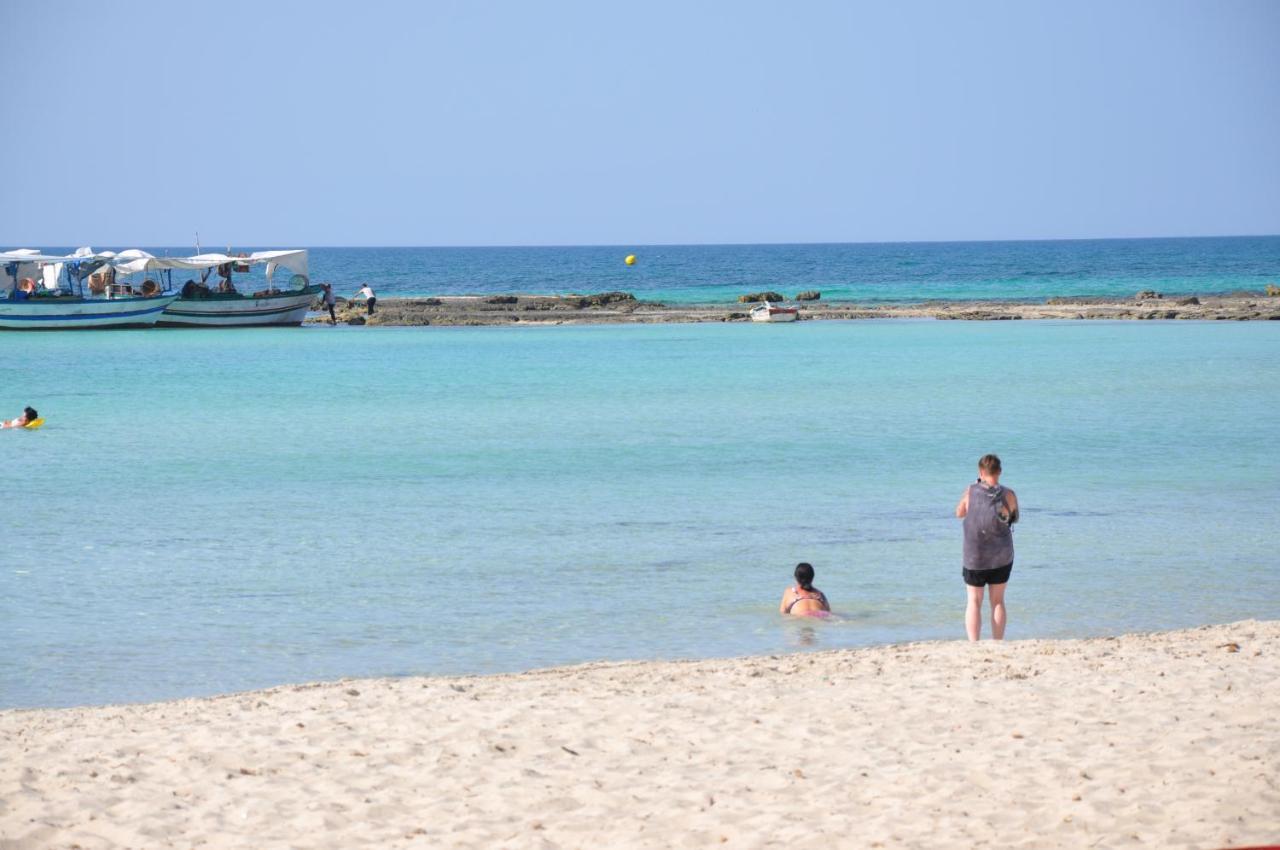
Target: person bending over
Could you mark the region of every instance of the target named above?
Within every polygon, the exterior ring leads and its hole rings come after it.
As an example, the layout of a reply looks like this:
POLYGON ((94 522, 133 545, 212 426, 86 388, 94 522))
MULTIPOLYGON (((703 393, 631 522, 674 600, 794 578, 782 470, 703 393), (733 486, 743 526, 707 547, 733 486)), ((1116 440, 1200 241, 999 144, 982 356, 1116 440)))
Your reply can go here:
POLYGON ((801 616, 818 616, 830 612, 830 606, 824 594, 813 586, 814 570, 810 564, 802 562, 797 565, 794 572, 796 585, 788 588, 784 592, 780 605, 780 613, 801 616))
POLYGON ((981 611, 985 587, 989 588, 993 639, 1003 640, 1007 619, 1007 613, 1004 599, 1014 560, 1012 525, 1018 521, 1018 501, 1015 492, 999 483, 1002 470, 1000 458, 993 454, 987 454, 978 461, 978 481, 968 487, 956 507, 955 515, 963 520, 963 576, 967 592, 965 623, 969 641, 977 641, 981 633, 981 611))
POLYGON ((375 308, 377 300, 376 295, 369 284, 365 282, 353 298, 365 297, 367 306, 367 315, 372 317, 375 313, 375 308))

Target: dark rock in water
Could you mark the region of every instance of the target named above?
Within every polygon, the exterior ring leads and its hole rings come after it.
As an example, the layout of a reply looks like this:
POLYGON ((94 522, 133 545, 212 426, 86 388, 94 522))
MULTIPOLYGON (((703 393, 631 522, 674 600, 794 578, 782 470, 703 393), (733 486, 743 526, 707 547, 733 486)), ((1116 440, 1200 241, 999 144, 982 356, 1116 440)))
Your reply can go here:
POLYGON ((812 290, 806 290, 797 294, 795 298, 796 301, 813 301, 820 300, 821 296, 820 291, 812 290))
POLYGON ((1163 297, 1161 294, 1153 290, 1143 290, 1135 294, 1135 300, 1142 300, 1159 299, 1163 297))
POLYGON ((951 313, 945 313, 936 317, 942 319, 970 321, 1003 321, 1020 319, 1021 316, 1010 314, 999 313, 983 310, 967 310, 951 313))
POLYGON ((635 296, 630 293, 619 291, 612 291, 583 296, 577 298, 577 306, 581 308, 630 305, 636 302, 635 296))
POLYGON ((1180 299, 1176 302, 1178 306, 1200 305, 1201 303, 1197 297, 1192 296, 1180 299))
POLYGON ((734 321, 745 320, 749 318, 749 314, 741 312, 730 312, 725 316, 725 321, 734 321))
POLYGON ((774 291, 763 291, 739 296, 738 301, 741 303, 768 302, 782 302, 786 300, 782 294, 774 291))
POLYGON ((490 304, 515 304, 519 300, 517 296, 503 295, 497 295, 485 299, 485 303, 490 304))
POLYGON ((367 320, 364 316, 354 316, 348 319, 347 324, 353 326, 362 326, 366 324, 367 320))
POLYGON ((442 299, 431 297, 433 298, 427 298, 422 300, 421 303, 426 306, 439 306, 443 304, 442 299))

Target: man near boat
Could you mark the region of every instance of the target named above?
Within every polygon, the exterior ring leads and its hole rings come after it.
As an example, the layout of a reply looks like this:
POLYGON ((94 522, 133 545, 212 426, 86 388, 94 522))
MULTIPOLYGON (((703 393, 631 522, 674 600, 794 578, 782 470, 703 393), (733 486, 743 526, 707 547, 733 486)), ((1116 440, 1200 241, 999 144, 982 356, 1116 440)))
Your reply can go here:
POLYGON ((330 325, 336 325, 336 297, 331 283, 323 282, 320 285, 322 289, 322 303, 325 310, 330 314, 330 325))

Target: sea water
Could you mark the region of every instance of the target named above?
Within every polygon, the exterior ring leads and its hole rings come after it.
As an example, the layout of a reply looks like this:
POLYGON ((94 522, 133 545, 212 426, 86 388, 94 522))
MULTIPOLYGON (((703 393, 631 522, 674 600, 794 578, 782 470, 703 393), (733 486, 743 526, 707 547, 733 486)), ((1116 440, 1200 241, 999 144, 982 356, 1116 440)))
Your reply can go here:
POLYGON ((598 659, 726 656, 962 636, 961 534, 953 509, 983 453, 997 452, 1024 508, 1009 599, 1009 637, 1080 636, 1280 616, 1280 480, 1275 427, 1280 409, 1280 323, 882 322, 521 328, 331 328, 0 335, 5 416, 31 403, 48 422, 39 432, 0 431, 5 480, 0 583, 0 706, 49 706, 161 699, 349 676, 509 671, 598 659), (839 619, 796 623, 776 613, 799 560, 811 561, 839 619))
MULTIPOLYGON (((929 300, 1009 299, 1040 300, 1054 296, 1129 296, 1148 288, 1167 294, 1206 294, 1263 289, 1267 283, 1280 283, 1280 236, 938 243, 460 248, 311 248, 310 269, 312 280, 333 282, 338 295, 350 296, 366 281, 381 296, 473 295, 516 292, 550 294, 625 290, 644 300, 672 303, 727 303, 748 292, 774 289, 789 298, 804 290, 819 290, 823 300, 881 303, 929 300), (629 253, 639 258, 631 267, 623 262, 629 253)), ((183 256, 194 253, 194 246, 146 249, 158 255, 183 256)), ((28 245, 63 254, 75 249, 28 245)), ((244 246, 230 246, 232 251, 255 250, 244 246)), ((136 247, 95 245, 99 249, 136 247)), ((177 273, 175 287, 186 279, 177 273)), ((264 248, 308 247, 271 245, 264 248)))

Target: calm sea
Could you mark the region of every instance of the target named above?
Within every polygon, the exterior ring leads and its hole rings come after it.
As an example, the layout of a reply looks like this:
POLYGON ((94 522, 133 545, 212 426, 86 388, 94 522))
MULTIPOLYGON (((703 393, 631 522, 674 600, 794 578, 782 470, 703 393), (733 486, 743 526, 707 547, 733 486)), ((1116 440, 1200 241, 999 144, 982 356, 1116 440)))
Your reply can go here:
POLYGON ((951 512, 983 452, 998 452, 1025 508, 1009 597, 1010 637, 1076 636, 1280 616, 1280 478, 1275 429, 1280 411, 1280 323, 888 322, 516 328, 332 328, 226 331, 136 331, 0 335, 3 415, 33 403, 49 422, 40 432, 0 432, 7 504, 0 516, 0 706, 44 706, 159 699, 345 676, 507 671, 595 659, 727 656, 963 635, 959 527, 951 512), (775 609, 795 562, 808 559, 842 619, 812 624, 783 621, 775 609))
MULTIPOLYGON (((941 299, 1042 299, 1053 296, 1090 295, 1130 295, 1145 289, 1178 294, 1201 294, 1263 289, 1267 283, 1280 283, 1280 236, 1257 237, 940 243, 828 244, 784 245, 458 248, 313 248, 310 255, 312 279, 335 282, 339 294, 351 294, 366 280, 383 296, 507 293, 557 293, 626 290, 643 299, 674 303, 730 303, 743 293, 771 288, 791 298, 801 290, 817 289, 826 301, 895 302, 941 299), (622 262, 628 253, 638 256, 634 267, 622 262)), ((188 255, 194 248, 147 248, 155 254, 188 255)), ((266 248, 307 247, 274 245, 266 248)))

